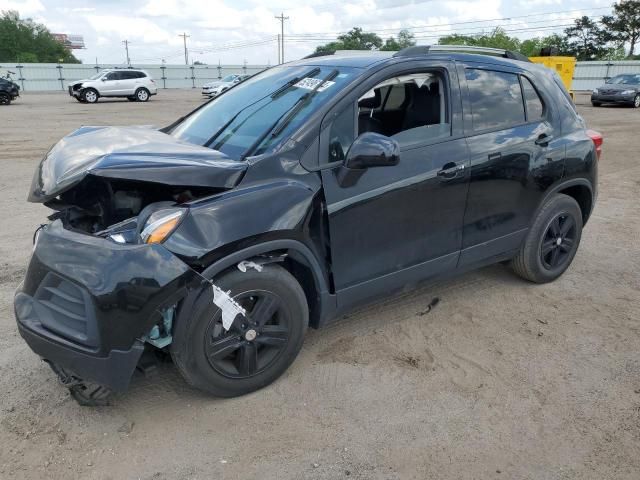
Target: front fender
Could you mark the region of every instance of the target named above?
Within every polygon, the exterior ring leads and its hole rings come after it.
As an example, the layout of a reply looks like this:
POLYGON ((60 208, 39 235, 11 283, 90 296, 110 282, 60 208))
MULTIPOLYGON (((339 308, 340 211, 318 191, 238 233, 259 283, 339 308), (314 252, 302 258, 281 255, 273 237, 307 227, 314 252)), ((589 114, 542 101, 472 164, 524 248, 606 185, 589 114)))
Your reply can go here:
POLYGON ((305 226, 309 225, 314 209, 314 200, 318 192, 314 190, 308 185, 295 180, 285 179, 266 183, 257 183, 223 193, 195 202, 191 206, 189 214, 164 244, 166 248, 190 264, 205 267, 227 252, 217 253, 225 246, 234 244, 244 239, 271 237, 276 238, 282 237, 307 239, 305 226))

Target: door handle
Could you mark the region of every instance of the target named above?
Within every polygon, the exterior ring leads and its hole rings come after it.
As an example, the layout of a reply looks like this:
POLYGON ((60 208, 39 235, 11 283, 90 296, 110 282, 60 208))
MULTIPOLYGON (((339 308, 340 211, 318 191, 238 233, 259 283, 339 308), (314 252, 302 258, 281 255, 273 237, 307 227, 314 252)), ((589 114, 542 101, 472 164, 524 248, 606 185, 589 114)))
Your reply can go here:
POLYGON ((543 133, 539 135, 535 141, 535 144, 541 146, 547 146, 549 143, 553 138, 553 136, 549 134, 543 133))
POLYGON ((458 165, 452 162, 448 162, 450 163, 445 164, 442 169, 437 172, 437 176, 449 179, 455 177, 457 174, 465 169, 465 165, 463 164, 458 165))

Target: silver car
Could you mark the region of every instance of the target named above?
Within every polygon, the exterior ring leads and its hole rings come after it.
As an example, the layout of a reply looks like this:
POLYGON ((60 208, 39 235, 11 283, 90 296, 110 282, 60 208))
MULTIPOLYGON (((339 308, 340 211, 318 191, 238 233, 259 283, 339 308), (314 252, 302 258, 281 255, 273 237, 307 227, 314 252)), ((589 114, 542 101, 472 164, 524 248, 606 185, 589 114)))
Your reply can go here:
POLYGON ((157 87, 154 81, 146 71, 137 69, 128 69, 122 69, 104 70, 87 79, 71 82, 68 86, 69 95, 73 97, 80 102, 87 103, 96 103, 100 97, 124 97, 131 101, 137 101, 144 102, 148 101, 151 96, 157 94, 157 87))
POLYGON ((208 83, 202 86, 202 94, 211 97, 218 95, 224 91, 238 83, 239 83, 250 77, 250 75, 244 74, 231 74, 226 76, 220 80, 208 83))
POLYGON ((594 107, 598 107, 605 103, 613 103, 630 105, 636 108, 640 108, 640 74, 621 74, 607 80, 606 84, 593 90, 591 97, 591 102, 594 107))

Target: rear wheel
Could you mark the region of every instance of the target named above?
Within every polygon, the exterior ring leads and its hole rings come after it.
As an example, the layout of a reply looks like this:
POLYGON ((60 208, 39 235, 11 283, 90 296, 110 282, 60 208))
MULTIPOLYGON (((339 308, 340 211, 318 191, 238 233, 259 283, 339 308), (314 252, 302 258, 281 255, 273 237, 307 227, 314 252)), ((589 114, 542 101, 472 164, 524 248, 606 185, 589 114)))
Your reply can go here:
POLYGON ((0 105, 9 105, 11 102, 11 96, 8 94, 4 92, 0 92, 0 105))
POLYGON ((634 108, 640 108, 640 94, 637 94, 634 99, 634 103, 633 104, 634 108))
POLYGON ((308 309, 305 295, 300 285, 290 273, 277 265, 267 265, 259 272, 253 269, 242 272, 235 270, 213 280, 214 284, 232 296, 237 303, 245 309, 246 316, 238 315, 228 331, 223 328, 221 311, 213 302, 212 289, 208 286, 196 304, 189 318, 183 318, 182 312, 177 319, 172 354, 175 363, 187 382, 196 387, 217 396, 230 397, 241 395, 257 390, 273 382, 290 366, 301 348, 308 323, 308 309))
POLYGON ((564 273, 571 263, 577 251, 580 242, 583 223, 581 210, 578 204, 573 198, 563 194, 558 194, 551 198, 542 208, 535 219, 519 252, 512 262, 514 271, 521 277, 536 283, 546 283, 554 280, 564 273))
POLYGON ((135 93, 135 98, 137 101, 144 102, 148 101, 148 100, 150 96, 150 92, 145 88, 139 88, 135 93))
POLYGON ((81 95, 81 100, 88 103, 95 103, 98 101, 99 95, 97 91, 94 89, 91 88, 84 90, 81 95))

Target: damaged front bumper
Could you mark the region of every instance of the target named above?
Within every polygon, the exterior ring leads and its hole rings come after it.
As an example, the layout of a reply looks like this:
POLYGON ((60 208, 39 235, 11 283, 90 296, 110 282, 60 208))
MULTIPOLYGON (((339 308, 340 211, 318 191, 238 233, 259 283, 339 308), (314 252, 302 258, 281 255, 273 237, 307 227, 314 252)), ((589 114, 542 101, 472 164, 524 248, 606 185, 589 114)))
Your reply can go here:
POLYGON ((116 391, 125 391, 144 348, 143 338, 157 325, 163 322, 163 315, 191 292, 197 292, 206 280, 161 245, 121 244, 102 238, 66 230, 60 221, 55 221, 39 231, 24 282, 15 294, 14 305, 19 331, 32 350, 42 358, 79 378, 97 383, 116 391))

